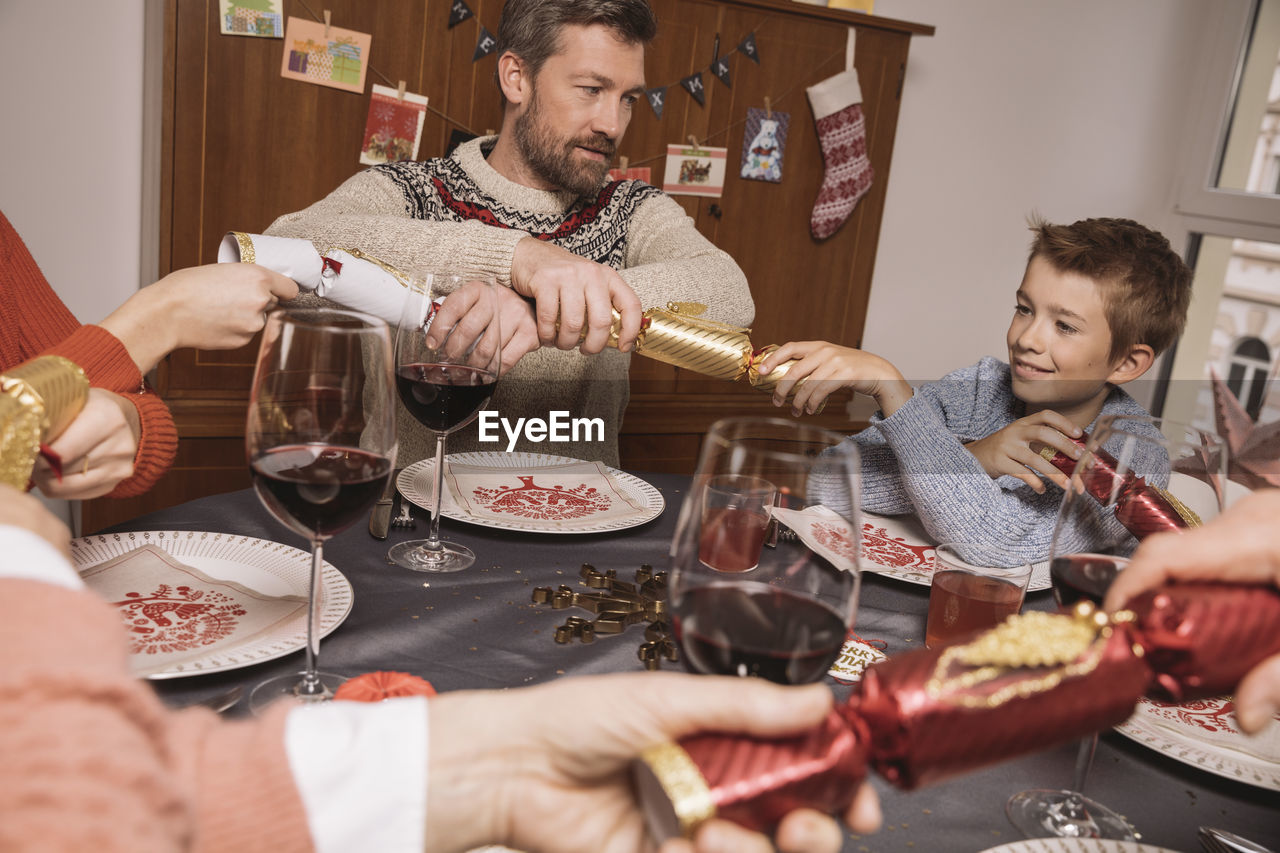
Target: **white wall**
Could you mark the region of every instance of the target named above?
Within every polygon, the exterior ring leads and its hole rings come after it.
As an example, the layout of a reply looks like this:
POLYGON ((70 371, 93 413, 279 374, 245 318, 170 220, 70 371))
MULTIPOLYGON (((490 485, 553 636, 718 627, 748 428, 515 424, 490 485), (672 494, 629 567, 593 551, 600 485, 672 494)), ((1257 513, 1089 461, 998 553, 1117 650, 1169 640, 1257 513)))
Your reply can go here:
MULTIPOLYGON (((1181 252, 1186 241, 1170 201, 1186 99, 1201 51, 1196 40, 1218 4, 1194 0, 877 0, 877 13, 934 25, 936 36, 913 38, 864 346, 895 361, 910 379, 929 379, 988 354, 1001 355, 1014 290, 1025 264, 1027 214, 1036 209, 1054 222, 1099 215, 1132 217, 1165 232, 1181 252)), ((0 5, 0 31, 9 36, 0 57, 0 111, 7 129, 0 137, 0 206, 16 225, 57 290, 83 321, 99 319, 139 285, 143 1, 5 0, 0 5), (57 35, 46 25, 50 19, 68 23, 57 35)))
POLYGON ((1197 37, 1218 9, 1202 0, 948 0, 876 0, 876 14, 936 25, 936 35, 912 40, 865 337, 863 347, 893 360, 910 380, 932 379, 986 355, 1005 356, 1004 338, 1031 237, 1024 224, 1032 210, 1057 223, 1093 216, 1130 217, 1165 233, 1181 254, 1187 237, 1172 211, 1171 197, 1188 100, 1201 52, 1197 37))
POLYGON ((140 286, 143 29, 143 0, 110 0, 96 4, 75 0, 3 0, 0 4, 0 32, 5 36, 0 56, 0 110, 5 130, 0 135, 0 207, 21 235, 54 288, 82 322, 99 321, 140 286))
MULTIPOLYGON (((75 0, 0 0, 0 34, 4 34, 4 49, 0 51, 0 101, 0 208, 18 231, 50 283, 82 323, 101 320, 145 282, 140 282, 143 67, 143 0, 110 0, 98 4, 75 0)), ((72 526, 78 527, 78 513, 66 501, 44 501, 72 526)))

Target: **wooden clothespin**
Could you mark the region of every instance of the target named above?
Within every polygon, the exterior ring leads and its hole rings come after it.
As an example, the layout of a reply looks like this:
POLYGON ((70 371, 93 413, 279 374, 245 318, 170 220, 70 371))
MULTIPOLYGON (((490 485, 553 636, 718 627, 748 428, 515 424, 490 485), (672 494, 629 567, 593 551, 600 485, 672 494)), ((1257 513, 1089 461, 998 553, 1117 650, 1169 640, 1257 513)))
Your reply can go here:
POLYGON ((628 168, 629 162, 629 158, 626 156, 621 156, 619 159, 618 169, 625 174, 628 168))
POLYGON ((698 141, 694 134, 689 134, 689 136, 687 137, 691 147, 696 151, 700 149, 698 141))
POLYGON ((330 36, 331 18, 331 10, 326 9, 323 11, 324 25, 324 35, 326 39, 330 36))
POLYGON ((406 81, 400 79, 398 82, 397 94, 397 98, 399 101, 403 101, 406 93, 406 81))
POLYGON ((485 136, 490 136, 494 135, 495 131, 491 128, 486 128, 485 132, 484 133, 485 136))
POLYGON ((771 99, 767 95, 763 97, 766 115, 766 119, 772 119, 771 99))

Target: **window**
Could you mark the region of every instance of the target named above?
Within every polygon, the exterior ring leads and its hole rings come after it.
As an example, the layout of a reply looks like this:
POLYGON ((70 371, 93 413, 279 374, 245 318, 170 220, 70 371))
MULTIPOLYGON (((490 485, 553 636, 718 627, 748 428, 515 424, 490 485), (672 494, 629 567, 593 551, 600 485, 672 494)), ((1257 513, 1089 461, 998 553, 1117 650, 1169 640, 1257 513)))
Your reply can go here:
POLYGON ((1201 91, 1188 115, 1188 140, 1175 207, 1191 234, 1186 256, 1196 275, 1188 325, 1172 356, 1163 365, 1161 391, 1152 407, 1166 417, 1212 428, 1215 422, 1209 376, 1220 376, 1256 420, 1280 420, 1280 390, 1277 386, 1277 355, 1280 351, 1280 0, 1232 0, 1220 4, 1219 31, 1206 33, 1207 47, 1201 91))

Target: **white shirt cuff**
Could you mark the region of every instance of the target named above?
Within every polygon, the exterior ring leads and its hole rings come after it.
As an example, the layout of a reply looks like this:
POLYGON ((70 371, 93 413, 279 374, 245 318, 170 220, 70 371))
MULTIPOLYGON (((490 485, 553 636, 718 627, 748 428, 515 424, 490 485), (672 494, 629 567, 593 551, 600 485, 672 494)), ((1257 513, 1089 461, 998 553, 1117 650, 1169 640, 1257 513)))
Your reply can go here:
POLYGON ((370 703, 340 701, 296 708, 287 715, 285 727, 285 750, 301 796, 317 853, 339 853, 352 850, 377 850, 386 853, 418 853, 425 848, 428 707, 425 698, 411 696, 370 703))
POLYGON ((25 528, 9 525, 0 525, 0 553, 4 553, 4 559, 0 561, 0 578, 25 579, 42 581, 72 589, 83 589, 83 583, 79 575, 67 560, 65 556, 41 537, 25 528))

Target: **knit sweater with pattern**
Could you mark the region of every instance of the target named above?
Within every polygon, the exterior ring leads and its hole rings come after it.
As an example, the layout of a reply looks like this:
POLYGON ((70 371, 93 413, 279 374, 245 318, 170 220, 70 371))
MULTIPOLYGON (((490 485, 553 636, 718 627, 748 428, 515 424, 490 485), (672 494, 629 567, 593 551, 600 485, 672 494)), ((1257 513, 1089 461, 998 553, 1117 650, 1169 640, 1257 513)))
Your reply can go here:
MULTIPOLYGON (((497 137, 485 137, 460 145, 450 157, 373 167, 354 176, 325 198, 302 211, 279 217, 266 232, 271 235, 311 239, 319 250, 356 247, 401 269, 466 268, 493 274, 500 285, 509 286, 516 243, 530 235, 617 270, 647 309, 675 300, 704 303, 709 319, 745 326, 753 319, 754 307, 745 277, 734 261, 700 234, 682 208, 658 189, 638 181, 606 181, 593 198, 535 189, 508 180, 489 165, 486 158, 497 137)), ((527 355, 502 378, 489 408, 513 423, 519 417, 547 419, 550 411, 564 411, 574 418, 602 418, 604 441, 518 441, 515 450, 560 454, 618 465, 617 435, 628 398, 629 355, 610 349, 595 355, 544 348, 527 355)), ((431 453, 430 434, 400 407, 401 462, 408 464, 431 453)), ((500 443, 480 443, 475 423, 449 436, 450 451, 507 449, 505 434, 500 443)))
MULTIPOLYGON (((877 412, 870 427, 848 439, 857 445, 861 461, 861 509, 885 515, 916 513, 935 542, 971 543, 1004 555, 1012 563, 1047 559, 1063 491, 1050 482, 1042 495, 1019 479, 1006 475, 993 480, 964 444, 990 435, 1025 415, 1024 405, 1013 395, 1009 365, 995 358, 987 358, 917 388, 912 398, 887 419, 877 412)), ((1097 506, 1096 512, 1064 532, 1063 551, 1090 551, 1098 542, 1129 538, 1112 514, 1097 506)), ((1156 486, 1168 484, 1169 460, 1159 449, 1142 446, 1131 461, 1132 468, 1156 486)), ((1145 415, 1149 414, 1126 392, 1113 386, 1099 415, 1145 415)), ((1161 434, 1154 428, 1141 428, 1155 439, 1161 434)))
POLYGON ((83 367, 92 386, 117 393, 130 401, 138 411, 141 433, 132 476, 118 484, 108 497, 131 497, 147 491, 171 465, 177 449, 177 431, 169 411, 160 398, 144 389, 143 377, 122 342, 104 328, 94 325, 81 325, 56 294, 8 219, 0 212, 0 344, 0 371, 46 353, 63 356, 83 367))

